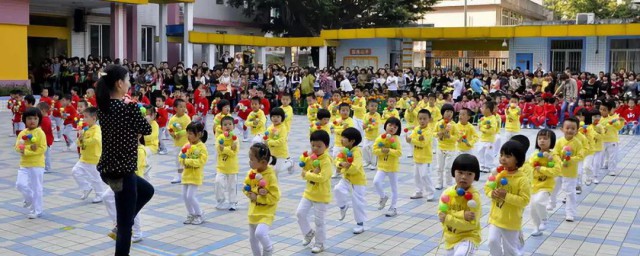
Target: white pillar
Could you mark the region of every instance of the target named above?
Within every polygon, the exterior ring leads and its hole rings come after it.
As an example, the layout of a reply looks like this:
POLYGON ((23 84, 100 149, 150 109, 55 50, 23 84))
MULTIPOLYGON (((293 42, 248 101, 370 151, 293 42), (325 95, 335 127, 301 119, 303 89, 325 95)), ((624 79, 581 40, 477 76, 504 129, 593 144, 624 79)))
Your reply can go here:
POLYGON ((193 30, 193 22, 194 16, 193 3, 184 3, 184 13, 183 17, 184 23, 183 51, 184 55, 183 58, 185 66, 190 67, 193 63, 193 57, 194 53, 193 44, 189 42, 189 32, 193 30))
POLYGON ((233 45, 228 45, 228 50, 229 54, 231 57, 235 57, 235 46, 233 45))
POLYGON ((212 44, 205 44, 207 45, 202 45, 203 49, 203 55, 205 56, 205 60, 209 65, 210 68, 213 68, 215 66, 216 62, 216 49, 217 51, 216 45, 212 44))
POLYGON ((258 61, 261 65, 262 63, 262 67, 265 68, 267 67, 266 58, 266 47, 260 47, 259 50, 259 57, 258 61))
POLYGON ((157 35, 159 38, 159 44, 157 57, 156 62, 158 65, 161 62, 168 60, 168 53, 167 40, 166 31, 167 19, 168 9, 167 4, 159 4, 159 27, 157 30, 157 35))
POLYGON ((328 51, 328 47, 326 46, 323 46, 319 47, 319 63, 318 68, 321 69, 322 69, 327 67, 328 51))
POLYGON ((284 64, 287 68, 291 67, 292 63, 292 51, 291 47, 285 47, 284 56, 284 64))
POLYGON ((113 3, 111 7, 112 22, 114 27, 112 31, 114 32, 113 36, 111 40, 114 44, 113 48, 114 50, 112 58, 114 59, 118 58, 122 61, 124 59, 126 52, 125 46, 126 38, 126 18, 125 20, 126 13, 124 4, 120 3, 113 3))

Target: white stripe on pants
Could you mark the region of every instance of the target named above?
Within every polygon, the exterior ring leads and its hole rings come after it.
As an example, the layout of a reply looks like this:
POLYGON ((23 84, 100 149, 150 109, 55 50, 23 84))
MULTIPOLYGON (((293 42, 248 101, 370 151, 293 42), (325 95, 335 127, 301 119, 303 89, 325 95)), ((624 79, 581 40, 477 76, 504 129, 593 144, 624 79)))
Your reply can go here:
POLYGON ((62 139, 62 133, 64 129, 63 120, 61 117, 54 117, 53 119, 54 121, 53 126, 52 128, 56 131, 57 139, 62 139))
POLYGON ((478 144, 480 149, 479 150, 478 154, 481 166, 483 166, 492 169, 494 166, 494 156, 493 151, 494 143, 492 142, 479 142, 478 144))
POLYGON ((566 217, 575 217, 576 213, 576 192, 577 178, 560 177, 556 177, 556 184, 552 193, 550 197, 550 202, 554 207, 556 204, 558 194, 561 188, 564 193, 566 197, 565 212, 566 217))
POLYGON ((258 256, 262 255, 261 247, 266 250, 267 249, 272 249, 272 242, 268 234, 270 229, 268 225, 263 223, 258 224, 249 224, 249 239, 253 255, 258 256))
MULTIPOLYGON (((115 198, 114 193, 108 185, 107 188, 101 195, 108 214, 114 225, 116 225, 117 221, 117 213, 115 203, 115 198)), ((132 232, 133 236, 138 237, 142 237, 141 222, 140 217, 140 213, 134 217, 134 223, 132 228, 132 232)))
POLYGON ((351 191, 351 199, 354 216, 356 223, 364 223, 367 218, 365 210, 366 202, 365 196, 366 194, 366 186, 360 185, 354 185, 346 179, 342 178, 334 188, 336 203, 339 207, 343 207, 348 205, 349 198, 349 194, 351 191))
POLYGON ((217 173, 215 179, 215 194, 217 202, 223 203, 226 199, 230 203, 237 203, 236 199, 237 193, 237 174, 229 174, 217 173))
POLYGON ((20 167, 17 174, 16 183, 16 189, 22 194, 25 201, 32 204, 30 208, 31 212, 29 213, 41 214, 43 210, 43 184, 44 168, 40 167, 20 167))
POLYGON ((51 171, 51 148, 52 147, 48 146, 46 151, 45 154, 45 170, 47 171, 51 171))
POLYGON ((384 191, 384 181, 385 177, 389 177, 390 184, 391 190, 391 203, 390 208, 396 208, 396 205, 398 196, 397 172, 385 172, 381 170, 377 170, 373 180, 374 186, 380 198, 384 198, 386 195, 384 191))
POLYGON ((604 143, 604 158, 607 163, 608 167, 608 169, 607 167, 608 172, 613 172, 617 174, 616 165, 617 167, 617 159, 618 143, 616 142, 607 142, 609 143, 604 143))
POLYGON ((521 230, 508 230, 489 224, 489 233, 488 244, 491 256, 499 256, 506 255, 510 256, 515 255, 523 255, 522 251, 524 243, 522 236, 521 230))
POLYGON ((200 208, 199 203, 196 197, 198 186, 196 185, 189 184, 185 184, 182 189, 183 193, 182 192, 183 199, 185 203, 186 208, 189 214, 194 216, 198 216, 202 215, 202 212, 200 208))
POLYGON ((451 167, 454 160, 456 156, 456 151, 450 151, 438 149, 437 152, 437 161, 438 165, 437 172, 437 176, 436 187, 447 187, 453 185, 453 178, 451 174, 451 167))
POLYGON ((75 142, 77 136, 77 132, 73 127, 71 124, 68 124, 64 126, 63 135, 64 138, 68 147, 71 147, 75 142))
POLYGON ((373 153, 373 145, 374 141, 369 141, 371 140, 364 139, 363 142, 363 161, 365 166, 367 165, 371 165, 376 166, 377 164, 377 159, 375 155, 373 153))
POLYGON ((474 243, 472 241, 468 240, 463 240, 454 245, 455 246, 451 249, 447 250, 447 256, 470 256, 475 254, 476 247, 474 243))
POLYGON ((314 210, 314 216, 316 229, 315 232, 315 242, 319 244, 324 244, 326 237, 325 217, 328 204, 326 203, 314 202, 302 197, 296 211, 296 214, 298 221, 299 226, 303 236, 309 233, 312 229, 309 222, 308 217, 309 213, 312 207, 314 210))
POLYGON ((81 190, 86 191, 93 189, 97 196, 101 196, 104 191, 104 183, 101 178, 96 165, 86 163, 79 161, 75 165, 72 170, 72 175, 81 190))
POLYGON ((531 196, 531 205, 530 203, 531 218, 534 226, 534 230, 538 230, 539 227, 543 220, 545 220, 549 217, 546 209, 546 207, 549 203, 550 193, 546 191, 539 191, 531 196))
POLYGON ((434 185, 430 177, 431 164, 427 163, 414 163, 414 180, 417 193, 421 193, 426 192, 426 198, 433 198, 435 191, 434 185))

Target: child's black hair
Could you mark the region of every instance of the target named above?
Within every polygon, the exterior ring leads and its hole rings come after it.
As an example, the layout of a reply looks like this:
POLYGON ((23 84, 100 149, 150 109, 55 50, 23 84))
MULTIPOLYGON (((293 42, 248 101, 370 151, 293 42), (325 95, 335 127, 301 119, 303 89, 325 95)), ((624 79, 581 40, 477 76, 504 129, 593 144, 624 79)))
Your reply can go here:
POLYGON ((350 111, 351 109, 351 105, 347 103, 344 102, 339 104, 339 108, 337 109, 340 109, 344 107, 347 107, 350 111))
POLYGON ((251 102, 255 101, 259 103, 261 102, 261 98, 257 96, 255 96, 251 98, 251 102))
POLYGON ((436 98, 436 94, 432 93, 428 93, 427 96, 427 98, 436 98))
POLYGON ((310 136, 310 142, 319 141, 323 142, 325 145, 326 146, 328 147, 330 143, 330 137, 328 133, 326 131, 322 130, 317 130, 313 132, 312 132, 310 136))
POLYGON ((226 116, 222 118, 220 122, 221 127, 225 121, 231 121, 229 122, 234 123, 235 120, 234 119, 232 116, 226 116))
POLYGON ((494 101, 487 101, 483 104, 485 104, 485 107, 489 109, 489 111, 493 112, 495 110, 496 104, 494 101))
POLYGON ((82 103, 83 104, 87 107, 89 106, 89 103, 85 100, 83 99, 78 102, 77 103, 78 105, 82 103))
POLYGON ((521 143, 515 140, 510 140, 505 143, 502 146, 500 150, 500 154, 503 155, 507 155, 512 156, 516 158, 516 166, 519 168, 523 166, 526 160, 526 151, 525 146, 521 144, 521 143))
POLYGON ((355 128, 351 127, 344 129, 343 132, 341 134, 342 137, 347 139, 349 140, 353 140, 354 142, 353 147, 355 147, 359 145, 362 141, 362 136, 359 131, 355 128))
POLYGON ((58 100, 60 100, 64 97, 63 96, 62 92, 57 92, 53 94, 52 97, 54 96, 58 96, 58 100))
POLYGON ((451 172, 452 177, 455 177, 455 170, 474 172, 474 180, 478 182, 480 175, 480 166, 477 158, 470 154, 463 153, 463 154, 458 155, 452 163, 451 172))
POLYGON ((460 109, 459 113, 463 111, 465 111, 469 116, 473 116, 473 112, 468 108, 464 107, 460 109))
POLYGON ((331 113, 326 109, 319 109, 316 115, 316 116, 318 120, 321 120, 325 118, 331 118, 331 113))
POLYGON ((387 125, 392 124, 396 125, 398 127, 396 132, 394 135, 400 136, 401 134, 401 130, 402 130, 401 126, 401 122, 398 118, 394 117, 389 117, 391 118, 387 119, 384 125, 384 129, 386 132, 387 125))
POLYGON ((429 118, 433 117, 431 116, 431 112, 429 110, 425 109, 421 109, 420 111, 419 109, 418 116, 421 114, 426 114, 430 117, 429 118))
POLYGON ((185 103, 185 101, 181 99, 175 99, 174 104, 173 102, 173 107, 176 108, 178 107, 180 103, 185 103))
POLYGON ((520 142, 524 147, 525 152, 525 156, 530 146, 530 142, 528 138, 526 136, 522 135, 514 135, 508 140, 512 140, 520 142))
MULTIPOLYGON (((149 115, 155 114, 157 113, 156 107, 155 107, 152 105, 145 105, 143 106, 146 110, 146 114, 149 115)), ((156 114, 156 119, 158 117, 156 114)))
POLYGON ((156 95, 156 99, 160 98, 163 102, 167 99, 166 98, 164 95, 160 94, 158 95, 156 95))
POLYGON ((540 148, 538 144, 538 137, 543 136, 548 137, 550 141, 550 150, 554 150, 553 149, 555 146, 556 140, 556 136, 554 132, 552 130, 548 129, 542 129, 537 133, 535 147, 538 150, 540 150, 540 148))
POLYGON ((24 97, 24 101, 25 101, 31 105, 35 105, 35 97, 32 95, 27 95, 24 97))
POLYGON ((284 121, 286 115, 283 109, 279 107, 275 107, 277 108, 272 109, 270 113, 271 118, 272 117, 275 116, 279 116, 281 117, 281 121, 284 121))
POLYGON ((96 117, 97 119, 98 108, 96 107, 87 107, 83 112, 84 115, 87 116, 96 117))
POLYGON ((580 124, 580 122, 577 118, 573 117, 568 117, 570 118, 566 118, 563 123, 562 126, 564 126, 564 123, 568 122, 572 122, 575 123, 577 128, 579 128, 580 124))
POLYGON ((27 117, 35 116, 38 117, 38 127, 39 127, 42 121, 42 115, 41 111, 37 108, 33 107, 28 107, 24 112, 22 116, 22 121, 25 125, 26 123, 27 117))
POLYGON ((66 94, 63 96, 63 100, 64 99, 71 101, 72 99, 72 95, 70 94, 66 94))
POLYGON ((276 158, 272 156, 269 148, 266 144, 262 143, 256 143, 251 146, 249 150, 250 154, 254 154, 258 161, 266 161, 270 163, 268 164, 273 166, 276 164, 277 160, 276 158))
POLYGON ((51 106, 46 102, 39 102, 36 107, 42 111, 49 112, 51 108, 51 106))
POLYGON ((225 99, 220 100, 217 104, 216 107, 219 110, 217 111, 222 111, 222 109, 226 106, 231 106, 230 102, 227 100, 225 99))
POLYGON ((445 116, 444 115, 444 114, 446 111, 450 111, 455 112, 453 105, 449 104, 444 104, 441 109, 440 112, 441 110, 441 115, 445 116))
POLYGON ((613 110, 614 108, 615 110, 615 102, 613 100, 607 101, 606 101, 601 104, 607 108, 609 112, 613 110))
POLYGON ((201 143, 205 143, 207 141, 208 135, 207 131, 205 129, 204 125, 200 122, 192 122, 187 126, 186 130, 187 132, 191 132, 197 135, 198 133, 202 133, 202 137, 199 139, 203 142, 201 143))
POLYGON ((576 115, 579 116, 581 116, 586 117, 588 114, 588 110, 585 108, 581 108, 581 109, 577 111, 576 115))
POLYGON ((374 103, 374 104, 378 104, 380 103, 376 100, 368 100, 367 105, 374 103))

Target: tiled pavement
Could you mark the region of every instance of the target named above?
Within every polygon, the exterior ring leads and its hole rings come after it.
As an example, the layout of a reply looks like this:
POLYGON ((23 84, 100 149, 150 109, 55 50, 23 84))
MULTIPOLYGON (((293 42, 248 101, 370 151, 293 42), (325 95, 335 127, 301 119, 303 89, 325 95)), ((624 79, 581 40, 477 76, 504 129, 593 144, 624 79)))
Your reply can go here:
MULTIPOLYGON (((0 255, 112 255, 114 243, 106 234, 112 226, 103 205, 79 200, 80 192, 70 174, 71 168, 78 159, 75 153, 61 151, 62 143, 56 143, 53 148, 54 172, 45 175, 45 213, 40 219, 27 220, 21 197, 14 187, 19 157, 11 148, 15 138, 7 137, 9 125, 5 123, 0 142, 0 202, 0 255)), ((527 209, 524 231, 526 253, 537 255, 640 255, 640 217, 636 217, 640 203, 639 173, 634 172, 640 160, 640 137, 623 136, 619 166, 621 173, 615 177, 607 177, 597 186, 585 187, 584 193, 579 196, 578 217, 574 223, 564 222, 564 207, 556 208, 550 218, 548 230, 542 237, 530 237, 531 226, 527 209)), ((174 162, 172 156, 153 156, 151 183, 156 187, 156 193, 150 204, 141 211, 145 240, 132 246, 132 255, 250 255, 245 197, 239 194, 240 208, 237 212, 218 211, 214 209, 213 188, 215 159, 210 159, 206 171, 206 182, 199 191, 199 199, 206 213, 206 223, 200 226, 186 226, 181 223, 186 216, 180 185, 168 184, 174 173, 174 162)), ((387 219, 376 207, 378 199, 371 185, 374 172, 368 171, 367 213, 370 219, 366 224, 367 231, 359 235, 352 235, 353 215, 349 212, 344 222, 337 221, 339 212, 335 204, 331 204, 327 216, 327 232, 329 237, 324 255, 442 255, 444 251, 438 246, 442 235, 435 213, 436 203, 407 198, 413 193, 411 159, 403 158, 401 164, 398 210, 400 215, 387 219)), ((311 255, 310 250, 300 245, 300 232, 294 215, 304 187, 298 175, 283 175, 280 179, 282 197, 270 234, 275 243, 276 255, 311 255)), ((296 115, 294 124, 300 124, 299 129, 294 128, 289 144, 294 160, 308 147, 306 119, 296 115)), ((240 157, 241 179, 248 169, 247 143, 243 143, 240 157)), ((482 225, 486 227, 489 200, 484 199, 482 225)), ((486 240, 479 248, 478 255, 488 255, 486 240)), ((524 129, 523 133, 533 138, 535 131, 524 129)), ((8 113, 0 113, 0 120, 9 120, 8 113)), ((208 141, 210 152, 215 148, 208 141)), ((488 237, 483 229, 483 240, 488 237)), ((476 183, 477 188, 483 183, 476 183)))

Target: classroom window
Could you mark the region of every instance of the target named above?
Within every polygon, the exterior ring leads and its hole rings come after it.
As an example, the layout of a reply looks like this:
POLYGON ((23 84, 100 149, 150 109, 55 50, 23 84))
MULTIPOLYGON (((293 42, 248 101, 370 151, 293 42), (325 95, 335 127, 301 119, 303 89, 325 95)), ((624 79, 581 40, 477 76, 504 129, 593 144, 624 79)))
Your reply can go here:
POLYGON ((110 25, 92 24, 90 27, 89 35, 90 39, 90 51, 91 55, 95 56, 106 57, 110 55, 110 25))
POLYGON ((581 72, 582 60, 583 40, 552 40, 551 43, 551 70, 558 72, 564 71, 566 68, 570 68, 572 72, 581 72))
POLYGON ((141 57, 140 61, 142 62, 146 62, 150 63, 153 62, 153 57, 155 40, 154 27, 148 26, 144 26, 142 27, 141 36, 141 57))
POLYGON ((610 57, 609 64, 611 72, 616 72, 621 69, 625 69, 627 71, 633 71, 637 73, 640 72, 640 39, 612 39, 610 46, 610 57))

